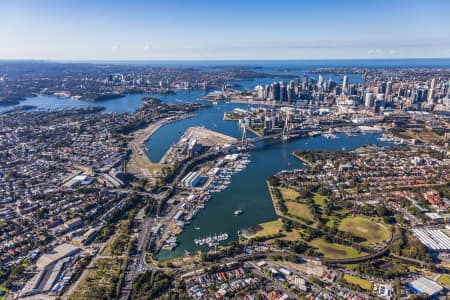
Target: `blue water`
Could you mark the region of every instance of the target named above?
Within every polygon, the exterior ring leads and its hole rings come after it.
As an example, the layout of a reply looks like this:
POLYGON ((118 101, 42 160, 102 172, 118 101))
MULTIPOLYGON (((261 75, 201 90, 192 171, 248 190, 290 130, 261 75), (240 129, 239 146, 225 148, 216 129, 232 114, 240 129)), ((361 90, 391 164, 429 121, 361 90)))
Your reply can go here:
MULTIPOLYGON (((74 100, 66 98, 57 98, 53 96, 39 95, 41 96, 27 98, 25 101, 21 101, 20 105, 32 105, 37 107, 37 110, 56 110, 94 106, 101 106, 106 108, 101 113, 124 113, 133 112, 142 106, 143 102, 139 100, 146 95, 140 94, 133 94, 122 98, 117 98, 96 102, 81 100, 74 100)), ((17 105, 13 105, 11 106, 0 106, 0 112, 8 110, 17 105)))
MULTIPOLYGON (((192 252, 201 249, 193 243, 193 239, 211 234, 226 232, 235 240, 237 231, 259 223, 274 220, 276 216, 265 183, 267 177, 281 170, 303 167, 302 163, 292 157, 292 151, 309 149, 326 150, 353 149, 366 144, 387 144, 377 140, 378 135, 361 135, 353 137, 339 135, 338 139, 326 139, 319 137, 300 139, 284 143, 266 141, 258 144, 251 152, 251 163, 247 169, 233 177, 231 185, 224 191, 214 194, 205 207, 179 237, 179 245, 173 252, 161 251, 158 256, 162 260, 183 255, 185 250, 192 252), (235 209, 242 209, 245 213, 240 216, 233 216, 235 209)), ((308 68, 325 67, 381 67, 385 68, 404 67, 450 67, 450 59, 423 60, 351 60, 323 61, 274 61, 196 62, 171 62, 167 64, 176 67, 181 66, 203 68, 207 70, 215 70, 214 66, 244 65, 258 71, 276 74, 274 77, 237 81, 241 89, 253 89, 255 85, 268 83, 281 80, 287 81, 295 77, 299 77, 308 72, 308 68), (286 74, 294 76, 289 78, 279 77, 286 74)), ((177 141, 187 128, 194 126, 202 126, 238 138, 242 135, 235 121, 223 121, 223 113, 237 107, 249 109, 250 105, 221 103, 195 113, 195 117, 164 125, 147 142, 149 159, 158 162, 170 146, 177 141)), ((104 113, 122 113, 131 112, 142 106, 141 96, 154 96, 167 103, 178 103, 199 102, 198 98, 203 96, 209 91, 193 90, 191 91, 178 91, 176 95, 149 95, 139 94, 98 102, 79 101, 43 96, 28 99, 20 104, 36 105, 40 109, 58 109, 98 105, 106 107, 104 113)), ((323 79, 327 81, 331 75, 333 80, 340 81, 343 74, 326 74, 323 79)), ((349 82, 360 82, 361 78, 357 75, 351 75, 349 82)), ((310 74, 309 78, 315 78, 316 74, 310 74)), ((0 111, 11 107, 0 107, 0 111)))
POLYGON ((201 70, 211 70, 220 67, 240 66, 250 68, 270 69, 289 68, 301 68, 305 69, 335 67, 351 67, 374 68, 410 68, 415 67, 438 68, 446 68, 450 67, 450 58, 418 58, 414 59, 357 59, 303 60, 197 60, 168 60, 154 61, 150 60, 112 61, 83 61, 89 63, 127 64, 130 65, 143 65, 161 67, 188 68, 197 68, 201 70))
POLYGON ((348 151, 366 144, 388 145, 377 140, 378 135, 364 135, 349 137, 339 133, 339 138, 331 140, 320 137, 315 137, 291 141, 287 143, 271 142, 260 143, 251 153, 251 163, 248 168, 234 176, 230 185, 227 189, 219 193, 214 194, 204 209, 200 211, 192 222, 178 238, 179 246, 173 251, 161 251, 158 255, 158 259, 165 260, 180 256, 187 250, 191 252, 207 248, 198 246, 192 241, 196 238, 205 237, 211 234, 227 232, 230 236, 230 240, 237 240, 237 230, 248 228, 259 223, 275 220, 276 216, 265 181, 267 177, 282 170, 305 167, 302 163, 292 156, 292 152, 296 150, 341 150, 344 146, 348 151), (239 216, 234 216, 233 212, 238 209, 242 209, 244 213, 239 216), (197 226, 201 230, 195 230, 197 226))
MULTIPOLYGON (((388 145, 378 140, 379 135, 362 135, 351 137, 338 133, 339 139, 326 139, 322 137, 315 137, 295 140, 285 143, 267 141, 259 143, 256 148, 251 151, 251 163, 248 168, 234 176, 230 185, 226 190, 212 195, 211 199, 191 223, 178 238, 179 246, 173 251, 161 251, 158 255, 158 259, 165 260, 184 255, 185 250, 192 252, 208 248, 198 246, 192 241, 196 238, 204 237, 210 234, 228 232, 231 241, 237 239, 237 231, 250 227, 256 224, 277 219, 265 182, 267 177, 284 169, 291 169, 303 167, 303 164, 292 156, 293 150, 339 150, 344 149, 351 150, 367 144, 388 145), (238 209, 242 209, 245 213, 240 216, 234 216, 233 212, 238 209)), ((223 121, 223 113, 237 107, 248 109, 252 105, 226 103, 222 102, 208 109, 197 112, 195 117, 168 124, 159 129, 146 143, 149 150, 147 154, 152 161, 158 162, 170 146, 178 141, 187 128, 194 126, 204 126, 208 128, 237 138, 241 137, 241 132, 235 121, 223 121)), ((184 91, 180 94, 161 97, 159 98, 168 103, 196 102, 198 98, 204 95, 205 91, 184 91)))
MULTIPOLYGON (((229 111, 236 107, 247 109, 251 106, 243 104, 235 104, 219 103, 218 105, 214 105, 210 108, 196 112, 194 118, 185 119, 162 127, 154 134, 150 138, 146 144, 149 150, 147 154, 152 161, 159 161, 170 146, 178 141, 187 128, 194 126, 203 126, 209 129, 223 133, 236 138, 240 138, 241 134, 236 122, 226 121, 223 120, 224 112, 229 111)), ((198 98, 203 96, 208 92, 201 90, 194 90, 192 91, 182 91, 177 93, 177 95, 170 95, 164 96, 155 94, 154 97, 159 97, 163 102, 170 103, 191 103, 195 102, 200 103, 207 103, 204 101, 199 101, 198 98)), ((253 137, 252 132, 247 135, 253 137)))

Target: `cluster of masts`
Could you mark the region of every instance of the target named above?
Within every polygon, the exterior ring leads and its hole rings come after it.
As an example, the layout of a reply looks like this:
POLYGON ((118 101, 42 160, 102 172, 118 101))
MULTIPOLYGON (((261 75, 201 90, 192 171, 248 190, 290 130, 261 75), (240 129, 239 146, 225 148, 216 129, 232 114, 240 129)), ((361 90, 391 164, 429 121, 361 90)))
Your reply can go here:
POLYGON ((194 239, 195 244, 199 245, 200 246, 205 245, 205 244, 211 247, 214 246, 218 245, 219 242, 227 240, 229 237, 230 236, 226 233, 221 233, 223 234, 220 234, 203 238, 194 239))

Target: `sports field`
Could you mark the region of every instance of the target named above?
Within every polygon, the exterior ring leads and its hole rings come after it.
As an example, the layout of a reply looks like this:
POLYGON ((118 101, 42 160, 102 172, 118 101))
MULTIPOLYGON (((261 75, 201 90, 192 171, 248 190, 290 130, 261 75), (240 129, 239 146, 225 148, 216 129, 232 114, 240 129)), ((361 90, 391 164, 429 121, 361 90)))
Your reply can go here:
POLYGON ((307 205, 305 204, 300 203, 291 201, 286 201, 285 204, 288 210, 288 213, 292 214, 292 215, 300 218, 305 220, 314 221, 313 217, 307 205))
POLYGON ((300 194, 296 191, 292 189, 281 187, 279 189, 282 196, 283 200, 292 200, 292 201, 296 199, 299 195, 300 194))
POLYGON ((390 233, 387 225, 377 223, 369 218, 364 216, 349 216, 342 220, 339 226, 339 230, 353 233, 357 236, 367 239, 367 243, 376 244, 381 243, 389 239, 390 233))

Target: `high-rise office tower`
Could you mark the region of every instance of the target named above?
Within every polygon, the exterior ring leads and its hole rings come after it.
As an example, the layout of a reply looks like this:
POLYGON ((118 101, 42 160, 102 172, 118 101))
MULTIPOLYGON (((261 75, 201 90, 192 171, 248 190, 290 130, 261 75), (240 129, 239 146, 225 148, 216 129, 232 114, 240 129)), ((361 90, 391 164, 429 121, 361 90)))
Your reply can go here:
POLYGON ((388 81, 386 85, 385 96, 385 100, 387 101, 391 101, 392 85, 392 81, 388 81))
POLYGON ((319 88, 321 88, 323 84, 324 80, 322 75, 319 75, 318 78, 318 84, 317 84, 319 88))
POLYGON ((373 105, 373 100, 372 93, 368 92, 365 93, 364 103, 365 107, 372 107, 373 105))
POLYGON ((303 75, 302 86, 302 91, 306 91, 308 87, 308 75, 303 75))
POLYGON ((275 82, 271 84, 272 94, 271 100, 279 101, 280 99, 280 84, 277 82, 275 82))
POLYGON ((347 93, 348 85, 348 76, 346 75, 344 75, 343 80, 342 87, 342 91, 345 93, 347 93))
POLYGON ((293 91, 295 95, 295 99, 296 98, 300 95, 300 80, 301 79, 298 78, 294 79, 294 91, 293 91))
POLYGON ((271 91, 270 86, 269 84, 266 84, 264 90, 264 99, 270 99, 270 95, 271 91))
POLYGON ((256 86, 255 88, 257 96, 257 98, 262 99, 264 99, 264 88, 260 85, 256 86))
POLYGON ((430 103, 430 105, 434 103, 435 91, 435 89, 434 88, 430 88, 432 89, 428 90, 427 101, 429 105, 430 103))
POLYGON ((284 102, 284 101, 288 101, 288 95, 286 83, 283 81, 281 81, 280 84, 280 100, 284 102))

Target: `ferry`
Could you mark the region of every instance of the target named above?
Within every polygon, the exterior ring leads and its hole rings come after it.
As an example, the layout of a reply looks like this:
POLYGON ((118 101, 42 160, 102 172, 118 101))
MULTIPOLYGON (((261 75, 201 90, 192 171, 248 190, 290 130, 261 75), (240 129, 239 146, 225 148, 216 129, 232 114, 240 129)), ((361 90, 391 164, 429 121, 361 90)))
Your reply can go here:
POLYGON ((235 211, 234 210, 234 215, 237 216, 242 214, 244 212, 240 209, 239 209, 235 211))

